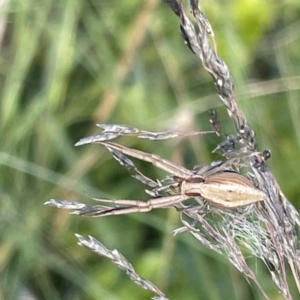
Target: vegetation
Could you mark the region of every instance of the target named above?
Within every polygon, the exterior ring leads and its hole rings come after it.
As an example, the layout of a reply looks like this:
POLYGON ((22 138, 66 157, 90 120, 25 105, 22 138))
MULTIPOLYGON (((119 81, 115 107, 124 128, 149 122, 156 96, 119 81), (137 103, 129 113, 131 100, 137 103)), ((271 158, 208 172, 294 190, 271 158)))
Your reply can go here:
MULTIPOLYGON (((0 294, 3 299, 20 299, 28 293, 35 299, 149 299, 152 294, 137 287, 110 262, 76 245, 75 232, 96 237, 111 249, 116 248, 133 263, 138 273, 154 282, 172 299, 263 299, 258 291, 250 287, 246 281, 225 259, 202 246, 188 234, 173 238, 173 230, 179 226, 179 214, 174 210, 158 210, 148 213, 94 219, 71 216, 66 212, 43 206, 44 202, 52 198, 70 199, 93 203, 85 193, 100 197, 138 199, 148 199, 143 185, 129 176, 102 146, 92 145, 77 148, 73 146, 80 138, 97 132, 96 123, 123 123, 147 130, 179 129, 188 131, 210 129, 207 109, 216 108, 226 132, 230 133, 233 129, 217 96, 212 81, 179 37, 178 20, 164 3, 156 0, 140 1, 91 1, 10 0, 2 3, 0 23, 3 29, 1 44, 1 126, 0 179, 1 197, 0 294)), ((228 63, 235 81, 237 98, 258 137, 260 150, 271 149, 273 154, 269 165, 285 193, 297 209, 299 191, 298 176, 300 138, 299 133, 299 47, 298 19, 300 8, 298 1, 232 1, 202 1, 201 6, 214 26, 220 56, 228 63)), ((218 154, 210 154, 219 141, 214 135, 157 142, 143 141, 130 137, 122 138, 124 144, 163 156, 191 168, 195 165, 218 159, 218 154)), ((257 260, 253 261, 262 284, 275 300, 281 298, 264 268, 257 260)), ((159 177, 160 172, 148 164, 140 163, 139 168, 154 178, 159 177)))

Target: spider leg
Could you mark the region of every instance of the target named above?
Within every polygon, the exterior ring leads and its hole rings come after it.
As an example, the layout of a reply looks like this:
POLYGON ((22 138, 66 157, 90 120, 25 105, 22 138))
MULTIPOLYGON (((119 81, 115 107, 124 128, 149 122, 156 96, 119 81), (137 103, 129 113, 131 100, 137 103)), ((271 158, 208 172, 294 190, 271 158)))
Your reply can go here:
POLYGON ((102 142, 99 144, 103 144, 109 151, 116 150, 126 155, 145 161, 151 163, 155 166, 175 176, 185 179, 195 175, 193 172, 181 166, 166 159, 164 159, 157 155, 149 153, 134 149, 128 148, 124 146, 110 142, 102 142))
POLYGON ((173 196, 169 196, 151 199, 145 202, 141 201, 129 200, 119 199, 115 200, 111 200, 99 198, 93 198, 94 200, 102 202, 109 203, 117 205, 124 205, 123 207, 119 206, 109 207, 100 205, 90 207, 88 206, 78 209, 72 213, 85 216, 99 217, 111 215, 117 215, 133 213, 140 212, 147 212, 157 208, 167 208, 171 207, 176 204, 186 200, 191 197, 184 195, 175 195, 173 196))

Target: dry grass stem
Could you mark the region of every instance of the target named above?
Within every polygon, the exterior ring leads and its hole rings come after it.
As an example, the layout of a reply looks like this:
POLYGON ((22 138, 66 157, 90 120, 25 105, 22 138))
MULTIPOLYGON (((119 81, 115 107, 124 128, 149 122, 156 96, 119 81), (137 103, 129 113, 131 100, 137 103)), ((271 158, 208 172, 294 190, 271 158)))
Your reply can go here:
POLYGON ((109 259, 114 263, 121 269, 125 271, 128 276, 137 284, 141 286, 145 289, 153 292, 158 295, 152 298, 154 300, 168 300, 168 298, 153 284, 149 281, 139 276, 135 271, 133 267, 124 256, 115 249, 111 250, 107 249, 103 244, 94 238, 90 236, 86 238, 78 234, 76 236, 79 240, 79 245, 85 247, 99 255, 105 257, 109 259))

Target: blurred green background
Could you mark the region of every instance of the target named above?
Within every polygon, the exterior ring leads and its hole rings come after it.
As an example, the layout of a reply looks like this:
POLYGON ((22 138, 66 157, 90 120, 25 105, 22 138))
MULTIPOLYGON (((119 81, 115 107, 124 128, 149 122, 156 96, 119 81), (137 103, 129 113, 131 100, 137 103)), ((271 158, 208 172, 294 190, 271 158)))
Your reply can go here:
MULTIPOLYGON (((1 0, 0 5, 0 91, 1 95, 0 205, 0 299, 150 299, 153 295, 137 286, 120 270, 109 261, 77 245, 76 233, 94 236, 111 249, 116 248, 132 262, 138 273, 158 285, 170 299, 263 299, 253 282, 249 284, 222 256, 212 253, 188 234, 172 237, 173 230, 180 227, 179 214, 174 210, 158 210, 147 213, 91 219, 70 215, 65 211, 42 205, 52 197, 94 203, 84 193, 105 197, 146 200, 145 187, 130 176, 102 146, 90 145, 77 148, 72 145, 82 137, 99 132, 95 123, 111 123, 126 124, 151 131, 168 129, 210 130, 207 109, 217 108, 225 132, 234 133, 231 123, 216 94, 211 78, 203 69, 199 61, 184 44, 179 33, 179 21, 164 2, 156 0, 139 1, 133 0, 116 1, 76 0, 1 0)), ((200 3, 215 31, 219 54, 227 63, 235 80, 237 98, 257 134, 260 150, 271 149, 273 156, 269 164, 284 192, 295 206, 299 209, 300 129, 300 20, 300 2, 296 0, 211 0, 200 3)), ((156 142, 138 140, 133 137, 120 139, 121 144, 155 153, 191 168, 195 165, 220 159, 219 155, 210 153, 221 140, 214 135, 156 142)), ((265 268, 255 258, 250 262, 271 299, 282 299, 265 268)), ((151 178, 161 178, 164 174, 147 163, 136 163, 151 178)))

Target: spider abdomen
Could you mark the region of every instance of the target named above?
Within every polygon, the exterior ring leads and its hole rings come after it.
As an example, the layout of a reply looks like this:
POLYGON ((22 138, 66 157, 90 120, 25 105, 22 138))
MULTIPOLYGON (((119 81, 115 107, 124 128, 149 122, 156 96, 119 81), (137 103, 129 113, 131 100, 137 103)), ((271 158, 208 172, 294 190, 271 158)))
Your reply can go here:
POLYGON ((201 196, 214 205, 223 207, 232 208, 244 206, 255 202, 265 200, 267 196, 264 192, 256 188, 251 181, 242 175, 238 173, 232 172, 222 172, 213 175, 205 179, 203 183, 186 183, 185 188, 185 194, 189 195, 193 195, 197 194, 201 196))

